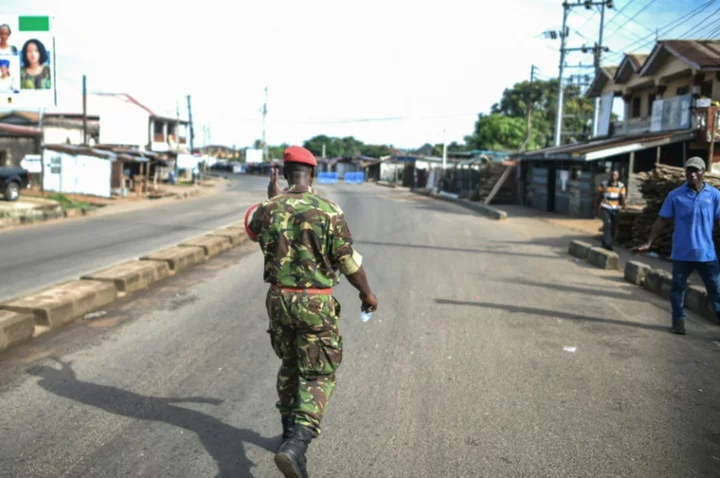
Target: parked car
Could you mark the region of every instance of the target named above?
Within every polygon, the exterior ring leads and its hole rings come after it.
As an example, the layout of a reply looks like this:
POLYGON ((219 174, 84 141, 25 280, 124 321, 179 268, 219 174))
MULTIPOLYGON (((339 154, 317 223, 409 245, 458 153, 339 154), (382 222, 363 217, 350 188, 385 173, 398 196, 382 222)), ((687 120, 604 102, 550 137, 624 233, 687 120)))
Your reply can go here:
POLYGON ((20 191, 28 187, 30 183, 30 174, 28 170, 21 168, 16 168, 0 167, 0 191, 6 201, 16 201, 20 196, 20 191))

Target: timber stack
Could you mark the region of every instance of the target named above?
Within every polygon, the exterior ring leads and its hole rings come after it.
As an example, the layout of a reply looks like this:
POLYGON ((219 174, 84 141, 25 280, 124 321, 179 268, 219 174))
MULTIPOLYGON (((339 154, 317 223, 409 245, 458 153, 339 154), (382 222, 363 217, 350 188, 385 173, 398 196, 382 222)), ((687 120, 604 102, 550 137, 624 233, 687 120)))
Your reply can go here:
MULTIPOLYGON (((632 246, 634 247, 645 243, 649 237, 652 228, 657 218, 661 207, 669 192, 685 183, 685 172, 683 168, 663 165, 657 165, 654 169, 648 172, 639 174, 640 190, 645 201, 646 205, 641 214, 635 221, 632 228, 632 246)), ((672 224, 665 228, 654 245, 653 251, 663 257, 670 257, 672 249, 672 235, 674 228, 672 224)), ((720 187, 720 175, 709 173, 705 173, 705 182, 716 188, 720 187)), ((714 233, 714 240, 717 249, 720 244, 720 230, 716 229, 714 233)))
POLYGON ((627 247, 632 245, 633 237, 633 227, 638 218, 643 214, 643 208, 630 206, 627 210, 623 211, 622 210, 617 213, 617 223, 614 241, 616 243, 627 247))
MULTIPOLYGON (((510 163, 489 162, 480 169, 480 174, 479 185, 472 200, 483 202, 489 195, 507 168, 512 168, 514 165, 510 163)), ((514 172, 511 171, 503 184, 491 201, 494 204, 513 204, 517 201, 516 178, 514 172)))

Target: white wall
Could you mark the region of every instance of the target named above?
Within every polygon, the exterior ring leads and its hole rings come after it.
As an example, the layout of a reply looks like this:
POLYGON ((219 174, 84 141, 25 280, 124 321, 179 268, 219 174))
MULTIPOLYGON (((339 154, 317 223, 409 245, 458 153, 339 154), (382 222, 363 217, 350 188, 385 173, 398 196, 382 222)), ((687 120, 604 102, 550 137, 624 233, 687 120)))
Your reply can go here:
POLYGON ((82 129, 73 129, 54 126, 44 126, 44 140, 46 144, 65 144, 69 138, 70 140, 70 144, 83 144, 83 133, 82 129))

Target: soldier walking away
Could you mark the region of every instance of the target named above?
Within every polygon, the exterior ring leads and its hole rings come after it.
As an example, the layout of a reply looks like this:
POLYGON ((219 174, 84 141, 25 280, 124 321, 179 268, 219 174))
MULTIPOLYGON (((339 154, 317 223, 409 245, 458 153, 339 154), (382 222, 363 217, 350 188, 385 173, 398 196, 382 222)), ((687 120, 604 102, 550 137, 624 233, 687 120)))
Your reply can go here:
POLYGON ((278 171, 273 167, 268 188, 268 200, 259 205, 248 226, 249 238, 259 243, 265 258, 264 280, 270 284, 266 299, 266 306, 269 318, 269 334, 273 350, 282 361, 277 379, 278 407, 283 428, 283 442, 275 457, 275 463, 285 477, 308 478, 306 452, 311 440, 320 434, 323 415, 336 384, 336 372, 342 361, 343 344, 338 325, 342 305, 332 296, 332 287, 338 284, 341 273, 360 292, 361 310, 371 313, 377 309, 377 299, 369 287, 360 254, 352 247, 352 236, 340 207, 328 200, 317 195, 312 184, 316 159, 308 149, 293 146, 286 149, 284 155, 284 175, 289 187, 281 191, 278 182, 278 171))
POLYGON ((671 289, 672 323, 671 332, 681 335, 685 334, 685 316, 683 305, 688 278, 696 269, 705 285, 710 302, 720 320, 720 269, 713 239, 713 227, 716 223, 720 226, 720 191, 704 182, 705 164, 700 157, 692 157, 685 164, 685 169, 687 182, 669 193, 662 206, 647 243, 634 249, 634 253, 648 252, 665 227, 673 220, 675 225, 672 240, 672 280, 671 289))
POLYGON ((626 189, 624 184, 619 180, 620 176, 618 170, 613 170, 610 175, 610 179, 602 182, 598 188, 598 195, 596 203, 596 215, 600 217, 603 222, 603 237, 602 244, 605 249, 612 250, 613 238, 616 226, 617 218, 617 213, 620 208, 626 206, 626 189))

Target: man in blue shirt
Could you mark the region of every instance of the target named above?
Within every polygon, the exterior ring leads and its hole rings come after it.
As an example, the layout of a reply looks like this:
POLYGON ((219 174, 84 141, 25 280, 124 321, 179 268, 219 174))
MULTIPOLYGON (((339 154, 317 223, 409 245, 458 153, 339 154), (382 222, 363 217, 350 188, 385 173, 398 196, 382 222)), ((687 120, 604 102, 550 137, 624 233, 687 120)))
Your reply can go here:
POLYGON ((669 193, 662 206, 647 243, 634 249, 636 253, 649 251, 654 243, 665 227, 674 219, 675 226, 673 235, 672 260, 673 264, 671 293, 672 315, 672 327, 670 331, 677 334, 685 334, 685 317, 683 305, 688 278, 693 271, 697 270, 705 285, 710 301, 720 320, 720 268, 713 240, 713 228, 715 223, 720 224, 720 191, 704 182, 705 164, 700 157, 692 157, 684 164, 687 182, 669 193))

